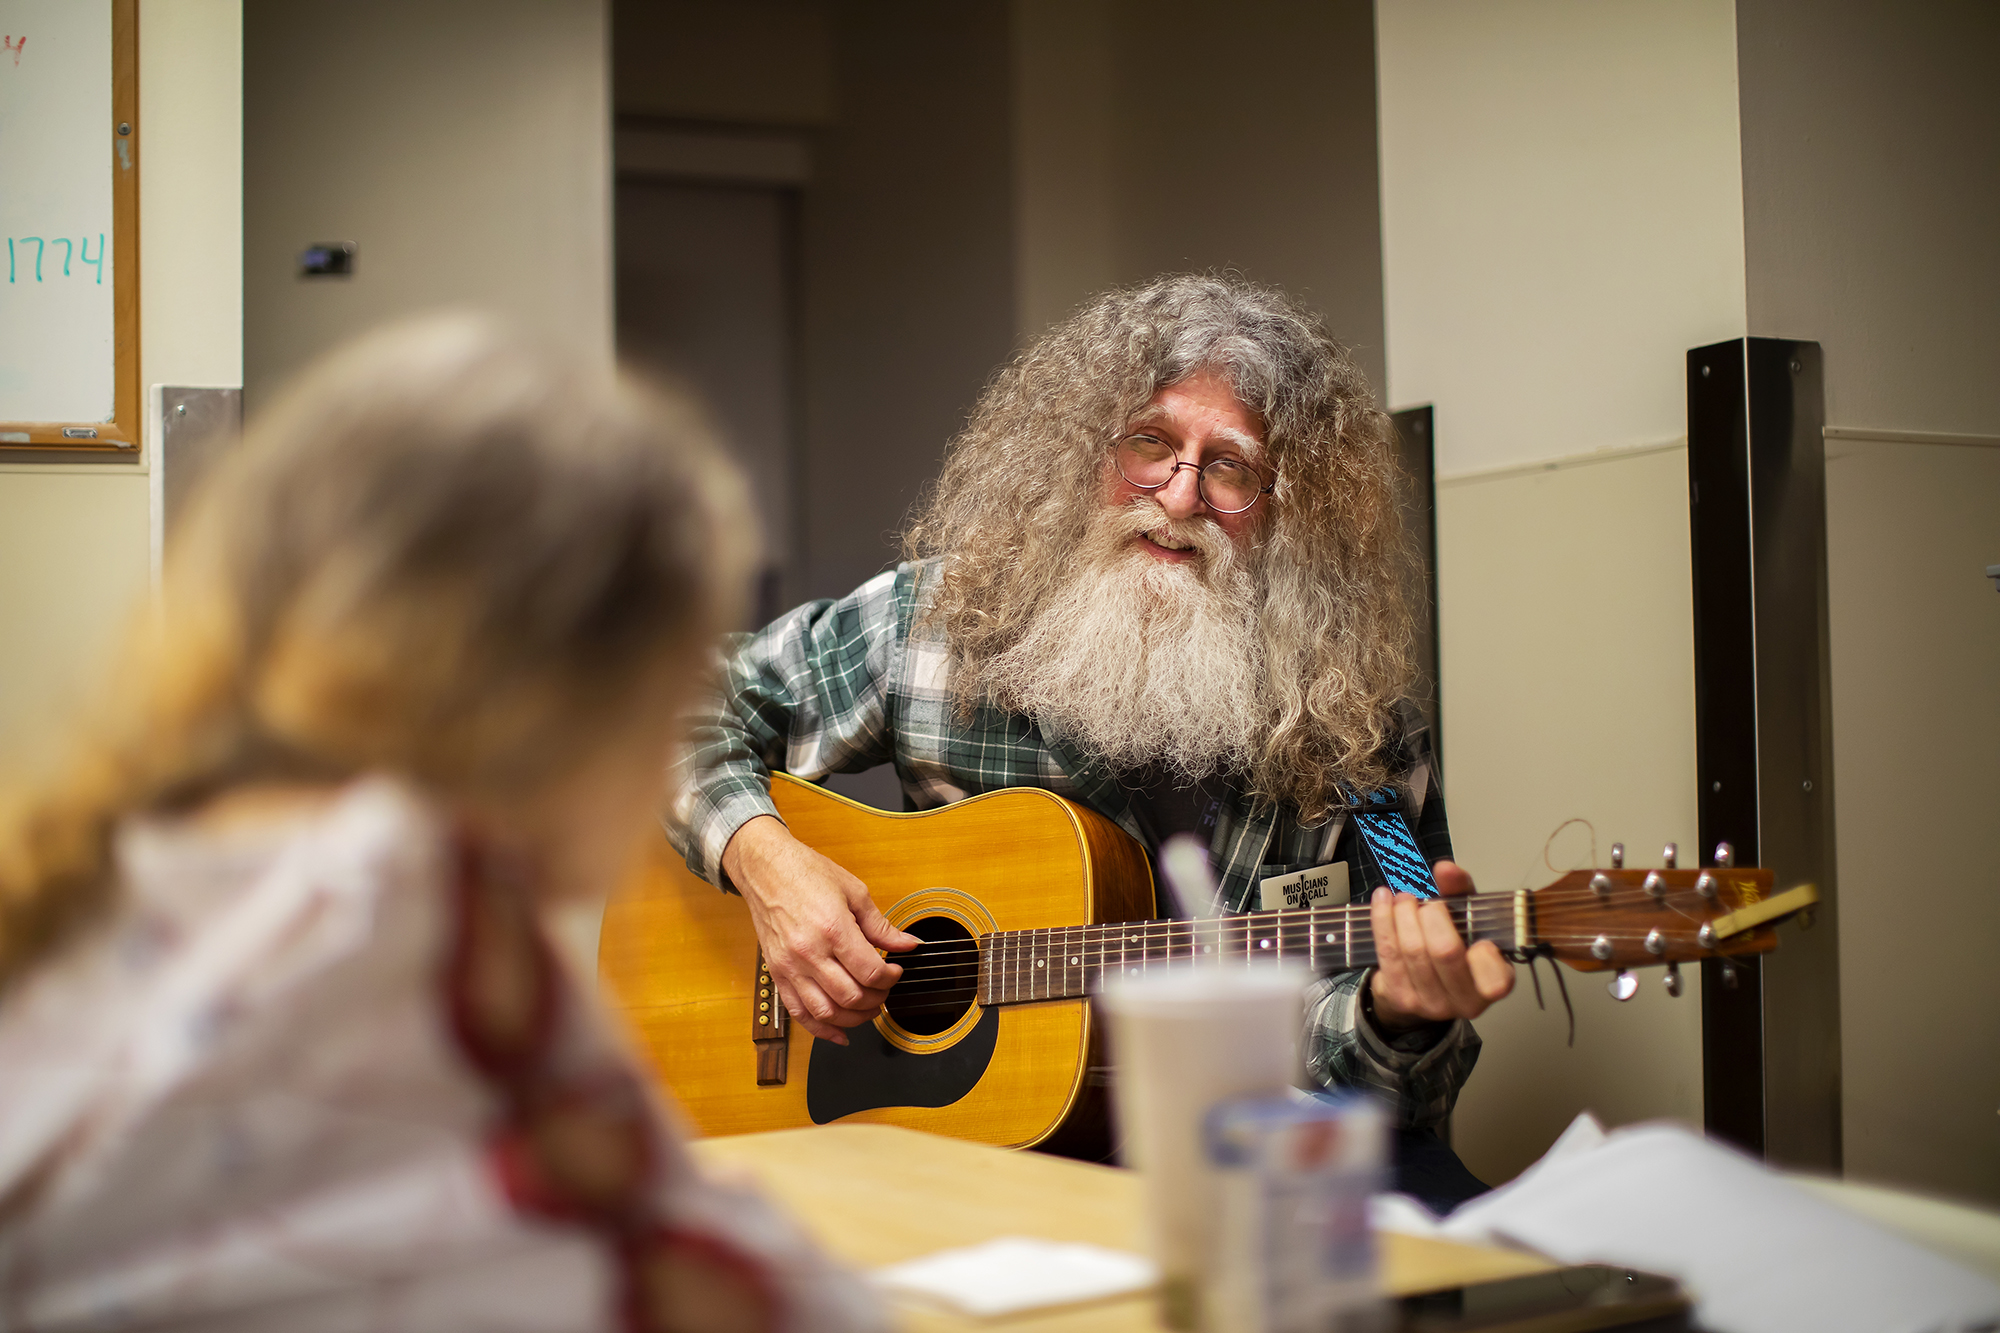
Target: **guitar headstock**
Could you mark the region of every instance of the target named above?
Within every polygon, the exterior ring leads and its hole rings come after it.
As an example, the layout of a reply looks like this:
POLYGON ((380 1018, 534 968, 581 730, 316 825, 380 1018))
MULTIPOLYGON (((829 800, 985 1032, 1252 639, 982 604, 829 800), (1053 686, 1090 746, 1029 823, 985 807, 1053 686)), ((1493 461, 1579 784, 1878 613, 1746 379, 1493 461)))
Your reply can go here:
POLYGON ((1767 952, 1776 946, 1773 923, 1818 901, 1809 885, 1772 898, 1770 871, 1729 865, 1725 847, 1718 866, 1695 869, 1676 869, 1670 844, 1665 866, 1653 869, 1623 867, 1622 846, 1615 848, 1613 867, 1574 871, 1531 895, 1528 947, 1586 971, 1610 970, 1767 952))

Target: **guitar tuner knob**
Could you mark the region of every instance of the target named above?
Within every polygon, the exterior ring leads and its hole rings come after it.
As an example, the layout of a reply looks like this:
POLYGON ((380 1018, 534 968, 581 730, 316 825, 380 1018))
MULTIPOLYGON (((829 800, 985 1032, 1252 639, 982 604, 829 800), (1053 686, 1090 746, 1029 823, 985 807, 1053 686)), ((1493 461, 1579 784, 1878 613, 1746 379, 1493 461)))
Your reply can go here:
POLYGON ((1590 947, 1590 952, 1593 957, 1601 961, 1608 961, 1613 953, 1613 947, 1607 936, 1600 935, 1594 939, 1590 947))
POLYGON ((1663 867, 1669 869, 1677 868, 1677 844, 1673 842, 1668 842, 1663 849, 1663 867))
POLYGON ((1719 867, 1733 867, 1734 861, 1734 851, 1732 845, 1726 841, 1717 842, 1714 852, 1714 864, 1719 867))
POLYGON ((1647 952, 1657 957, 1665 954, 1667 943, 1666 938, 1663 932, 1656 928, 1649 931, 1644 941, 1644 946, 1647 952))
POLYGON ((1656 901, 1664 900, 1667 890, 1667 885, 1664 877, 1657 872, 1649 872, 1643 883, 1643 887, 1646 893, 1656 901))
POLYGON ((1720 882, 1711 873, 1704 871, 1698 876, 1695 887, 1698 895, 1705 899, 1712 900, 1716 899, 1720 882))
POLYGON ((1636 994, 1639 987, 1638 979, 1631 971, 1620 969, 1608 984, 1608 989, 1613 998, 1621 1002, 1629 1001, 1636 994))
POLYGON ((1624 868, 1625 848, 1623 842, 1614 842, 1611 851, 1611 865, 1615 870, 1624 868))
POLYGON ((1608 875, 1598 872, 1591 877, 1590 887, 1599 897, 1608 897, 1612 891, 1612 882, 1608 875))
POLYGON ((1670 998, 1679 998, 1683 992, 1683 985, 1678 963, 1669 963, 1663 981, 1663 986, 1670 998))
POLYGON ((1716 942, 1716 935, 1712 923, 1704 922, 1697 932, 1697 941, 1704 949, 1714 949, 1716 942))

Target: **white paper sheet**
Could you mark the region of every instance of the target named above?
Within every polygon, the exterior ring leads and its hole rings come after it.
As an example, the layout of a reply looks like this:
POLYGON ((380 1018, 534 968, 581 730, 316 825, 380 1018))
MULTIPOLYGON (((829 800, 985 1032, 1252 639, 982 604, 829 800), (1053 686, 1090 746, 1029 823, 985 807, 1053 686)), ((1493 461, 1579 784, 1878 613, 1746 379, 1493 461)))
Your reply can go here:
POLYGON ((981 1318, 1148 1291, 1157 1283, 1157 1266, 1141 1255, 1085 1244, 1061 1243, 1035 1238, 1005 1237, 976 1246, 943 1251, 874 1271, 874 1283, 891 1293, 923 1299, 981 1318))
POLYGON ((2000 1286, 1819 1198, 1749 1158, 1674 1124, 1642 1125, 1605 1135, 1593 1120, 1581 1116, 1551 1152, 1514 1182, 1428 1226, 1421 1211, 1386 1201, 1377 1204, 1377 1226, 1475 1243, 1512 1243, 1569 1263, 1605 1262, 1665 1274, 1679 1279, 1697 1302, 1698 1323, 1716 1333, 1891 1333, 2000 1327, 2000 1286))

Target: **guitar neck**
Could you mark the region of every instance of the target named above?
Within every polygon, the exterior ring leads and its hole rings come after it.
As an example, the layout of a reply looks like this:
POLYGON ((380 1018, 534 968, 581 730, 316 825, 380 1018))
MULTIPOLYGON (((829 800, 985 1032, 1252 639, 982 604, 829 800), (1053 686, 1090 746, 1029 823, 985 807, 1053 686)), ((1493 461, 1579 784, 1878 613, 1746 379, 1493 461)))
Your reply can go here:
MULTIPOLYGON (((1196 921, 1146 921, 993 933, 981 936, 977 999, 984 1006, 1084 997, 1096 993, 1107 978, 1141 975, 1167 966, 1296 964, 1320 974, 1374 965, 1377 956, 1370 912, 1364 904, 1349 907, 1268 911, 1196 921)), ((1524 895, 1500 894, 1444 900, 1465 942, 1490 939, 1504 951, 1514 949, 1520 931, 1517 916, 1524 895)))

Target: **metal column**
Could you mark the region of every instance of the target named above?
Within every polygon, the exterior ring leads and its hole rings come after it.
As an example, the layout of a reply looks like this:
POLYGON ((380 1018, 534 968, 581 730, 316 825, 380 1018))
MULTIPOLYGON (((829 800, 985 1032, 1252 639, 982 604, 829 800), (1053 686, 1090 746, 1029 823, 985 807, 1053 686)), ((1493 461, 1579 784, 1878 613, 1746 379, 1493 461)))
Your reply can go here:
POLYGON ((1818 885, 1822 901, 1810 930, 1785 930, 1778 951, 1759 960, 1703 963, 1704 1100, 1707 1129, 1778 1163, 1834 1171, 1841 1167, 1840 1038, 1825 538, 1822 359, 1817 343, 1751 337, 1694 349, 1687 358, 1690 494, 1694 587, 1700 836, 1705 854, 1726 840, 1740 863, 1771 868, 1779 890, 1807 881, 1818 885))

